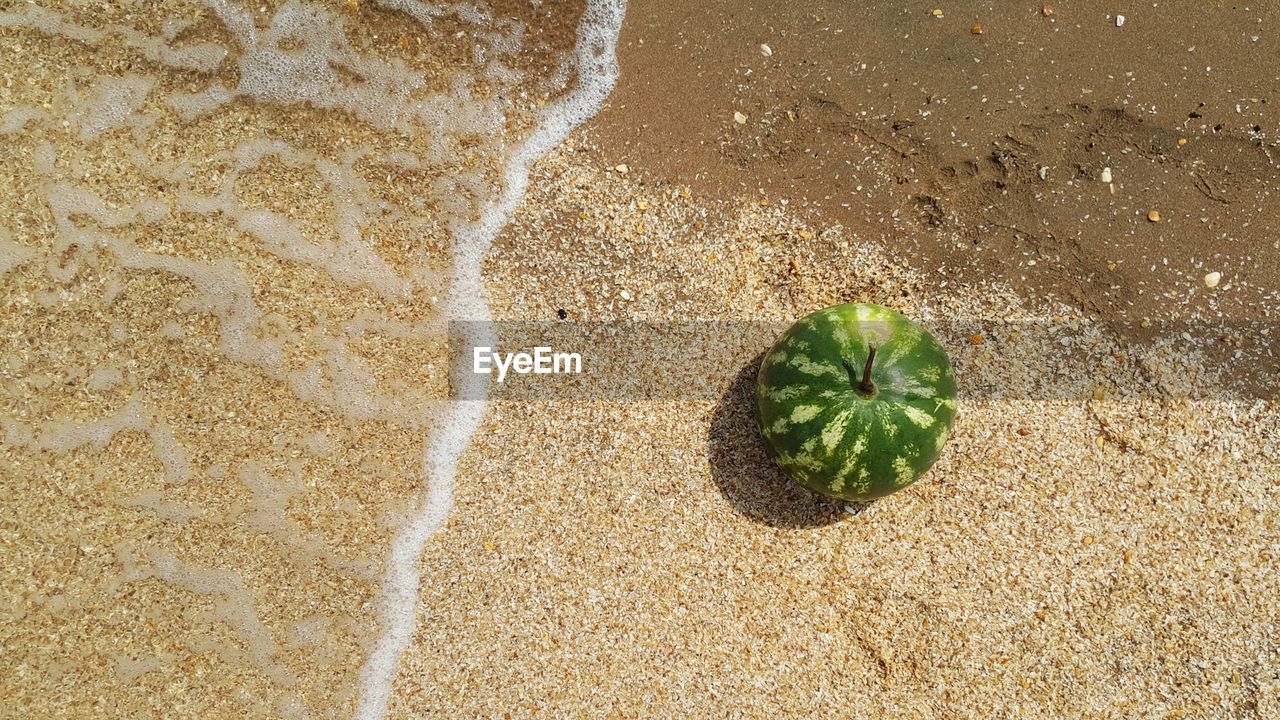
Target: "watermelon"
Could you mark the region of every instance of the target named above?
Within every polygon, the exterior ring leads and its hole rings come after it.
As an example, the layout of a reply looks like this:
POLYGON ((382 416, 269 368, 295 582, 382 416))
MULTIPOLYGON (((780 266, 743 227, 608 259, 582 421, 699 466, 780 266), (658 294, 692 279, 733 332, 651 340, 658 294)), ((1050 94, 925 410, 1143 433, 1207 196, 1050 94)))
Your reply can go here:
POLYGON ((945 350, 926 330, 899 313, 878 305, 854 303, 830 307, 802 318, 781 335, 762 360, 757 381, 757 421, 768 452, 786 474, 801 486, 832 497, 858 501, 885 496, 912 484, 932 466, 941 453, 952 428, 957 407, 955 378, 945 350))

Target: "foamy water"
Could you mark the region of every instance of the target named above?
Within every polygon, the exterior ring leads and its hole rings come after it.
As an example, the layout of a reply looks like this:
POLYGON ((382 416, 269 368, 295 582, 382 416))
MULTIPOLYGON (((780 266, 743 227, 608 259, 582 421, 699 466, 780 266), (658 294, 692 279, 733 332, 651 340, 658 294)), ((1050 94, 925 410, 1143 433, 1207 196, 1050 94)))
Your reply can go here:
POLYGON ((384 716, 399 660, 411 643, 422 547, 449 517, 458 461, 482 419, 484 402, 446 402, 445 325, 451 319, 488 320, 481 269, 486 251, 518 207, 534 163, 598 110, 617 77, 613 51, 625 3, 593 0, 579 19, 573 48, 558 49, 527 23, 470 4, 289 2, 247 5, 211 0, 137 12, 52 4, 0 13, 7 60, 0 81, 0 130, 7 142, 0 243, 4 391, 0 401, 4 454, 15 471, 7 514, 21 518, 7 591, 15 598, 19 673, 4 681, 6 695, 73 713, 106 696, 124 711, 207 705, 285 717, 384 716), (62 639, 56 648, 35 640, 52 632, 62 639), (62 679, 39 672, 55 663, 62 679), (51 694, 49 680, 73 690, 51 694))
MULTIPOLYGON (((625 10, 625 0, 590 3, 579 25, 575 60, 579 75, 579 87, 539 117, 539 126, 508 159, 504 175, 505 189, 502 196, 484 208, 479 221, 456 230, 461 242, 454 261, 449 304, 459 318, 491 319, 480 274, 485 253, 515 210, 527 189, 530 172, 537 161, 561 142, 573 129, 596 113, 612 89, 617 76, 614 48, 625 10)), ((445 429, 430 440, 425 457, 426 473, 432 482, 416 517, 397 535, 383 584, 382 611, 384 633, 365 668, 362 697, 357 716, 364 719, 384 716, 397 663, 410 642, 415 616, 414 601, 420 580, 416 562, 426 541, 444 524, 453 501, 453 489, 458 461, 483 416, 483 401, 458 401, 451 407, 445 429)), ((496 340, 485 330, 477 328, 476 336, 466 338, 467 344, 497 346, 496 340)), ((466 397, 484 383, 480 374, 465 376, 461 396, 466 397), (477 387, 464 387, 467 381, 477 387)))

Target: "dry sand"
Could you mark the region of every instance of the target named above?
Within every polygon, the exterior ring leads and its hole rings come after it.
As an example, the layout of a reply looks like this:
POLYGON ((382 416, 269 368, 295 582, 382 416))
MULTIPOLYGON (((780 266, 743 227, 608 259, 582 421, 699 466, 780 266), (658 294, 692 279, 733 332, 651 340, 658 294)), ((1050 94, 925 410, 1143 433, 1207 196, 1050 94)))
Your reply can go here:
POLYGON ((546 162, 517 228, 490 257, 490 281, 499 318, 542 319, 562 307, 584 317, 787 317, 850 298, 893 303, 918 316, 1026 319, 1022 337, 948 338, 962 376, 971 384, 1004 383, 1002 400, 967 395, 950 448, 924 482, 854 513, 790 487, 770 466, 755 436, 750 410, 752 357, 725 358, 720 401, 495 404, 464 465, 454 519, 427 551, 417 635, 396 688, 403 716, 844 717, 1265 717, 1277 711, 1274 519, 1280 426, 1273 406, 1195 389, 1196 380, 1216 388, 1197 363, 1173 351, 1144 353, 1100 335, 1090 338, 1078 316, 1042 317, 993 287, 946 293, 926 287, 918 275, 836 228, 820 234, 776 207, 685 199, 687 188, 643 186, 564 152, 546 162), (1060 399, 1076 357, 1108 358, 1083 376, 1078 400, 1060 399), (677 280, 688 292, 677 296, 661 286, 677 280))
MULTIPOLYGON (((1280 417, 1274 403, 1232 386, 1211 369, 1199 338, 1138 345, 1116 337, 1088 311, 966 276, 943 281, 869 224, 825 216, 784 193, 697 187, 695 158, 683 182, 670 164, 619 154, 598 127, 579 134, 537 166, 526 200, 484 267, 494 317, 512 320, 674 320, 789 320, 824 305, 853 300, 888 303, 938 329, 966 388, 956 430, 940 463, 916 486, 865 507, 834 505, 790 486, 765 459, 749 414, 753 350, 729 353, 708 381, 721 391, 713 399, 494 402, 462 462, 450 521, 423 551, 415 632, 394 684, 390 717, 964 717, 1265 718, 1280 715, 1278 540, 1280 417), (985 321, 978 339, 952 321, 985 321)), ((157 100, 103 135, 55 121, 95 93, 93 72, 135 70, 130 52, 4 30, 3 106, 45 109, 23 134, 6 134, 1 192, 0 356, 3 484, 0 715, 15 717, 348 717, 355 705, 361 665, 379 634, 376 593, 391 538, 421 483, 421 453, 444 383, 436 302, 448 238, 413 212, 366 219, 376 258, 414 282, 406 294, 378 292, 376 281, 335 281, 332 268, 292 256, 219 213, 128 214, 152 197, 171 205, 230 184, 241 207, 272 207, 313 232, 327 232, 334 186, 315 177, 341 146, 428 154, 424 140, 373 132, 334 113, 265 110, 245 101, 191 124, 157 100), (159 258, 231 262, 253 302, 221 304, 189 267, 159 258), (297 151, 236 174, 223 150, 252 138, 286 135, 297 151), (250 305, 261 309, 240 352, 279 346, 280 358, 228 360, 227 334, 250 305), (59 181, 92 189, 109 207, 58 214, 59 181), (101 244, 64 242, 89 231, 109 237, 101 244), (80 98, 61 92, 81 65, 80 98), (146 171, 192 167, 189 177, 146 171)), ((372 161, 349 168, 363 179, 361 205, 402 208, 439 199, 419 188, 456 167, 416 172, 372 161)), ((161 74, 159 98, 190 90, 182 76, 161 74)), ((893 174, 868 167, 868 182, 893 184, 893 174)))

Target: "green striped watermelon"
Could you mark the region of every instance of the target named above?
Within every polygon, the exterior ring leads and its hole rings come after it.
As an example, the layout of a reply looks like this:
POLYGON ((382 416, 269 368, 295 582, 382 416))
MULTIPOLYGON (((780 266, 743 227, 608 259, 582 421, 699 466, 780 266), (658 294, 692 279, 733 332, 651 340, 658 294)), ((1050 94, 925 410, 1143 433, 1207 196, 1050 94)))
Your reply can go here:
POLYGON ((851 500, 863 500, 885 496, 913 483, 938 459, 952 427, 957 406, 955 377, 943 347, 923 328, 897 312, 878 305, 853 303, 827 308, 799 320, 778 339, 762 360, 757 383, 757 416, 766 447, 781 468, 800 485, 829 496, 851 500))

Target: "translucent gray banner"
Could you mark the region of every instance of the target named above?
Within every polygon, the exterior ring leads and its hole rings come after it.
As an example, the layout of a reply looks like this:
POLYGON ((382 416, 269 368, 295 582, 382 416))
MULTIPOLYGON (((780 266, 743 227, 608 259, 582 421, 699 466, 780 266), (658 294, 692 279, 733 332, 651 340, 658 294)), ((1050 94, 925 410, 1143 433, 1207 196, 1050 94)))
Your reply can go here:
MULTIPOLYGON (((956 319, 922 323, 947 350, 956 373, 961 395, 971 402, 1015 400, 1060 401, 1124 397, 1128 395, 1246 400, 1280 398, 1280 362, 1273 350, 1277 330, 1272 322, 1147 321, 1119 325, 1058 318, 1032 321, 956 319)), ((717 399, 725 392, 727 384, 758 360, 790 323, 732 321, 626 322, 453 322, 449 327, 450 399, 659 401, 717 399)))

